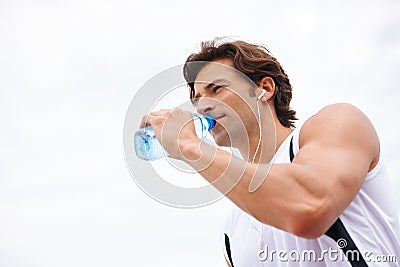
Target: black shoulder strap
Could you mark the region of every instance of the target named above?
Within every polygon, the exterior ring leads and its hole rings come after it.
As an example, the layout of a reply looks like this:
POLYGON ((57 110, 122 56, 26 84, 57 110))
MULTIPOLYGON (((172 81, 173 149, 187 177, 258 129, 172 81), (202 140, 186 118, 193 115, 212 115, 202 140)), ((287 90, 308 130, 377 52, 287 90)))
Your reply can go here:
POLYGON ((325 234, 334 240, 337 244, 339 248, 341 248, 348 260, 351 264, 351 266, 356 267, 368 267, 362 255, 349 234, 339 216, 339 218, 335 222, 328 230, 325 234), (347 256, 351 256, 350 258, 347 256))
POLYGON ((230 243, 228 235, 225 232, 224 236, 225 234, 225 246, 228 257, 231 267, 234 267, 231 255, 230 243))
MULTIPOLYGON (((328 230, 325 234, 331 238, 337 243, 338 247, 342 250, 346 257, 348 257, 348 253, 351 257, 347 259, 351 264, 352 267, 368 267, 362 255, 349 234, 339 216, 335 222, 328 230)), ((290 142, 290 151, 289 149, 290 162, 292 162, 294 158, 293 145, 293 135, 290 142)))
POLYGON ((290 162, 292 162, 294 158, 293 145, 293 135, 290 142, 290 149, 289 154, 290 158, 290 162))

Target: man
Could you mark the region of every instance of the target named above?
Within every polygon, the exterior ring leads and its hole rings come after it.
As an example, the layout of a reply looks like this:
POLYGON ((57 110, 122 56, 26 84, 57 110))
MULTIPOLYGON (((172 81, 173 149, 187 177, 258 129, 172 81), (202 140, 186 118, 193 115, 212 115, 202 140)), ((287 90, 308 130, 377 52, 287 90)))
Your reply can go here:
POLYGON ((217 122, 211 134, 219 146, 237 147, 244 159, 239 159, 228 152, 214 147, 199 139, 195 133, 191 113, 178 109, 155 111, 144 117, 141 126, 152 125, 158 138, 169 156, 187 162, 205 178, 237 205, 238 209, 233 212, 224 229, 223 240, 226 262, 232 266, 368 266, 380 265, 397 266, 398 262, 376 263, 378 257, 393 255, 400 258, 399 222, 390 191, 388 176, 381 160, 379 139, 370 121, 360 110, 349 104, 334 104, 323 108, 300 127, 294 128, 295 112, 290 109, 292 90, 288 77, 279 63, 264 47, 240 41, 221 43, 215 40, 202 43, 201 51, 188 57, 184 70, 184 75, 189 85, 191 98, 200 114, 213 116, 217 122))

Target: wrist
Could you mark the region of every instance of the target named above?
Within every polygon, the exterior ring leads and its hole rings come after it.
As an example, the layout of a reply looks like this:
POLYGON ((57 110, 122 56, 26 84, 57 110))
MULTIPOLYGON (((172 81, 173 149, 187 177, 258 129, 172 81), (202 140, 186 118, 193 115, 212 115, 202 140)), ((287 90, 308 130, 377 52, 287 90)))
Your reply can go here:
POLYGON ((194 161, 198 160, 201 156, 201 152, 200 148, 202 141, 202 140, 196 137, 195 138, 183 141, 179 143, 179 149, 181 153, 182 160, 187 161, 194 161))

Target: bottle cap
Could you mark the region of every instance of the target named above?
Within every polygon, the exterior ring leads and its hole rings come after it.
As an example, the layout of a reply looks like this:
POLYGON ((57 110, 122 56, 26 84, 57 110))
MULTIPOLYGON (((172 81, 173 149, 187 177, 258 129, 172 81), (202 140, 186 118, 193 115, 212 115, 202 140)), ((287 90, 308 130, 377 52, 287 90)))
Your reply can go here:
POLYGON ((208 122, 209 124, 208 131, 212 130, 215 126, 216 122, 216 120, 212 117, 208 115, 204 116, 204 117, 208 122))

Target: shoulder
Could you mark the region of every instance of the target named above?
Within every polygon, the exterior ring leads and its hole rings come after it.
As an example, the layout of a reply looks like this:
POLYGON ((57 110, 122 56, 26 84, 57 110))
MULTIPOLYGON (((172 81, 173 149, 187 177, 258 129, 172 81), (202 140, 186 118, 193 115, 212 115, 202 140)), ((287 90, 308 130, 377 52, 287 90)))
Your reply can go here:
POLYGON ((353 124, 357 127, 359 123, 368 123, 370 124, 369 120, 365 114, 359 109, 355 106, 351 104, 345 103, 335 103, 337 104, 332 104, 324 107, 320 110, 314 115, 306 121, 303 127, 305 129, 316 127, 327 126, 334 124, 338 127, 338 123, 342 123, 353 124))
POLYGON ((360 109, 353 105, 349 103, 336 103, 323 107, 320 111, 319 110, 315 116, 319 117, 332 116, 330 115, 340 116, 347 115, 345 116, 360 117, 366 117, 365 115, 360 109))
POLYGON ((327 146, 331 145, 337 147, 342 145, 345 146, 360 146, 366 149, 376 155, 379 151, 379 139, 375 130, 371 122, 363 112, 354 105, 346 103, 337 103, 324 107, 304 123, 300 131, 299 144, 300 148, 306 144, 316 142, 322 143, 327 146))

